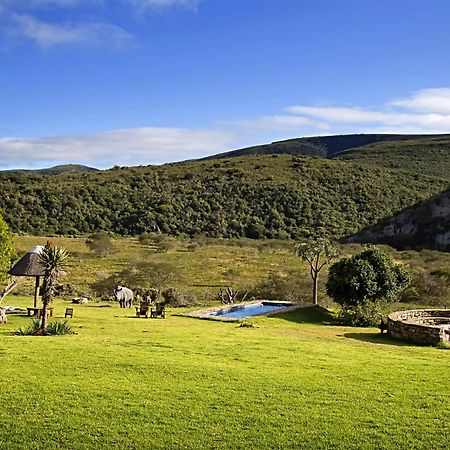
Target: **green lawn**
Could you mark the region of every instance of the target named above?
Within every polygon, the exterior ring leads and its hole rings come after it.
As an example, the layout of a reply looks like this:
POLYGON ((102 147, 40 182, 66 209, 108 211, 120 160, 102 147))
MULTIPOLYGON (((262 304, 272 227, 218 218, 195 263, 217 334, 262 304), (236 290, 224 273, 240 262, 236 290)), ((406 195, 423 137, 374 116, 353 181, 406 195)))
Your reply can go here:
MULTIPOLYGON (((326 310, 301 310, 272 318, 251 319, 259 328, 239 328, 236 324, 219 323, 169 315, 166 320, 132 319, 132 311, 100 303, 76 306, 72 323, 77 335, 56 337, 13 337, 12 332, 31 319, 9 315, 9 323, 0 327, 1 388, 0 401, 0 449, 112 448, 201 449, 215 448, 252 449, 294 448, 347 449, 448 449, 450 440, 448 416, 450 376, 450 351, 404 345, 381 335, 374 329, 354 329, 335 326, 326 310)), ((10 295, 4 304, 28 306, 32 299, 10 295)), ((55 302, 55 315, 61 317, 68 303, 60 300, 55 302)))

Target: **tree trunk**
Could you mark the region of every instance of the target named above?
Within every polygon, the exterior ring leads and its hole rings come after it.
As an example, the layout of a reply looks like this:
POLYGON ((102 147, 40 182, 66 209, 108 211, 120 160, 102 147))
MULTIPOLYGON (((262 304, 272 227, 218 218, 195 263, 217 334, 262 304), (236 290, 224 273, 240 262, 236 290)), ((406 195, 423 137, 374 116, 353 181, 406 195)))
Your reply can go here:
POLYGON ((47 331, 48 319, 47 311, 48 305, 47 300, 46 302, 43 298, 42 320, 41 325, 41 333, 45 335, 47 331))
POLYGON ((34 308, 36 308, 38 307, 39 295, 39 290, 40 278, 41 277, 37 276, 35 282, 34 302, 34 308))
POLYGON ((8 282, 8 283, 0 294, 0 304, 6 296, 13 290, 18 283, 17 278, 12 277, 8 282))
POLYGON ((318 275, 316 275, 313 279, 313 304, 316 305, 318 304, 318 275))
POLYGON ((1 308, 0 309, 0 324, 6 324, 7 322, 6 310, 1 308))

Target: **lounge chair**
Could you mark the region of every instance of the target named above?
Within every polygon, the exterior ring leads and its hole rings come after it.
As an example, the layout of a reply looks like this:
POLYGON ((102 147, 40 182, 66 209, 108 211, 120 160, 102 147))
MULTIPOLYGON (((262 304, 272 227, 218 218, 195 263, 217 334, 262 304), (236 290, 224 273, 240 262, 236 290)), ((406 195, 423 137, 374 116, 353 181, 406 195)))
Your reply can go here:
POLYGON ((155 318, 160 317, 164 319, 165 317, 165 307, 161 305, 157 305, 155 308, 151 308, 150 315, 151 318, 155 318))
POLYGON ((139 318, 142 316, 143 316, 146 318, 150 317, 149 316, 149 308, 150 306, 148 302, 141 302, 139 307, 136 307, 136 317, 139 318))

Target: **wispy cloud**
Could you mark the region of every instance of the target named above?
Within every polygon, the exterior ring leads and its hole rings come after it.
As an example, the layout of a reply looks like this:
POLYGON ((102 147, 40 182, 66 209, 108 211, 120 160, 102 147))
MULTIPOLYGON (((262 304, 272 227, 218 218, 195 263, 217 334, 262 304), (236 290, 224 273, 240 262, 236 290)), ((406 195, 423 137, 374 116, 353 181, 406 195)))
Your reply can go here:
POLYGON ((162 163, 200 157, 227 150, 235 142, 233 133, 214 130, 191 130, 179 128, 137 128, 135 129, 122 129, 92 134, 59 136, 39 138, 20 138, 14 137, 0 138, 0 160, 3 168, 20 167, 40 167, 65 162, 89 164, 103 168, 115 165, 141 165, 162 163))
POLYGON ((404 98, 389 101, 379 107, 367 108, 357 106, 343 107, 331 105, 296 105, 285 108, 284 114, 263 116, 254 119, 235 122, 235 125, 251 130, 259 130, 263 129, 284 131, 289 130, 293 133, 304 135, 309 135, 321 133, 325 130, 329 133, 382 132, 389 133, 450 133, 450 88, 431 88, 415 92, 404 98))
POLYGON ((432 88, 428 89, 423 89, 412 94, 409 98, 391 101, 390 106, 423 113, 450 114, 450 88, 432 88))
MULTIPOLYGON (((123 28, 104 19, 107 15, 109 1, 105 0, 0 0, 0 30, 6 38, 7 45, 16 42, 18 38, 26 38, 35 42, 41 47, 50 47, 55 45, 72 44, 87 44, 91 47, 106 47, 116 49, 126 49, 136 38, 123 28), (46 19, 46 13, 51 9, 64 11, 70 8, 69 21, 61 20, 57 22, 46 19), (85 19, 87 12, 92 19, 88 22, 85 19)), ((160 10, 172 7, 180 7, 196 11, 202 0, 114 0, 115 5, 121 5, 132 15, 137 13, 140 15, 150 10, 160 10)))
POLYGON ((41 47, 46 48, 58 45, 69 44, 88 44, 92 47, 106 47, 120 50, 128 48, 135 40, 134 36, 123 29, 117 26, 108 23, 96 22, 75 23, 67 22, 58 24, 45 22, 32 17, 28 15, 22 15, 14 14, 12 17, 15 27, 9 32, 17 38, 25 38, 33 41, 41 47))
POLYGON ((161 8, 177 6, 192 9, 196 9, 202 0, 120 0, 124 3, 127 3, 138 9, 142 10, 150 8, 161 8))
MULTIPOLYGON (((18 9, 23 10, 45 8, 51 7, 56 8, 64 8, 78 6, 107 6, 109 0, 0 0, 0 9, 18 9)), ((115 3, 121 3, 132 8, 136 8, 140 10, 159 8, 176 7, 182 7, 190 9, 196 9, 203 0, 115 0, 115 3)))

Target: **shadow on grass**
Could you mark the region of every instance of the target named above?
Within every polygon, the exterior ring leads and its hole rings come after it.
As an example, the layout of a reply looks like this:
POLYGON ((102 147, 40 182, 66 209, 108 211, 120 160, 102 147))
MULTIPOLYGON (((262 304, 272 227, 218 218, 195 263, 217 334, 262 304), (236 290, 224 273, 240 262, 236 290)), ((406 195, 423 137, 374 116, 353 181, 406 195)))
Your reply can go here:
POLYGON ((360 341, 378 344, 382 344, 398 346, 406 346, 413 345, 408 343, 397 340, 384 333, 384 334, 374 332, 370 333, 368 332, 358 333, 344 333, 342 336, 346 338, 353 339, 360 341))
POLYGON ((327 309, 317 305, 318 306, 307 307, 309 308, 302 308, 292 311, 284 313, 280 313, 273 317, 297 323, 305 323, 325 325, 338 325, 337 319, 332 312, 327 309))

